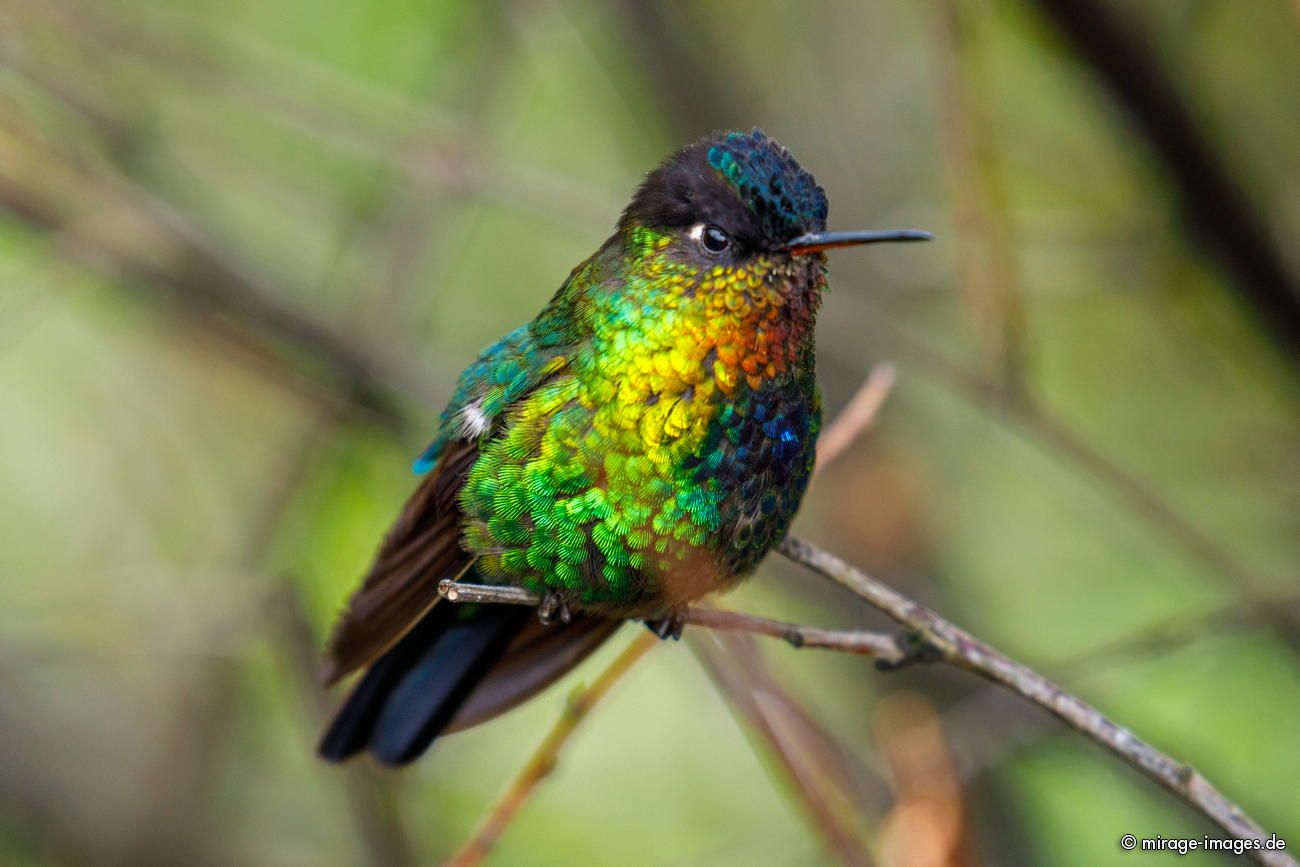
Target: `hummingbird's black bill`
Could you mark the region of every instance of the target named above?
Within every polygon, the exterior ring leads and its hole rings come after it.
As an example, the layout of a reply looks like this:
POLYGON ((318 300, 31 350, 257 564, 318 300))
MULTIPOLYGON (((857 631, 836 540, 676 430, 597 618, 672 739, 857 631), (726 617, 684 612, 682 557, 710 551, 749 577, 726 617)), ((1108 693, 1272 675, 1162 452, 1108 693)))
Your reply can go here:
POLYGON ((792 255, 807 255, 835 248, 874 243, 925 241, 931 240, 935 237, 929 232, 917 230, 888 230, 886 231, 852 231, 808 233, 797 237, 788 242, 785 249, 792 255))

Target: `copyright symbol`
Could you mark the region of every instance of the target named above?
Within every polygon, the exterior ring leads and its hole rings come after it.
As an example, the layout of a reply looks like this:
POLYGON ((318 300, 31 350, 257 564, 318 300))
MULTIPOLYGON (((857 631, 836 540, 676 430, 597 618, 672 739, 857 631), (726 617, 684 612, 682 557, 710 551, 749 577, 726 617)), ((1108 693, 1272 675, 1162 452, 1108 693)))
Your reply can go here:
POLYGON ((1128 834, 1121 837, 1120 842, 1121 847, 1128 852, 1136 848, 1137 841, 1134 835, 1128 834))

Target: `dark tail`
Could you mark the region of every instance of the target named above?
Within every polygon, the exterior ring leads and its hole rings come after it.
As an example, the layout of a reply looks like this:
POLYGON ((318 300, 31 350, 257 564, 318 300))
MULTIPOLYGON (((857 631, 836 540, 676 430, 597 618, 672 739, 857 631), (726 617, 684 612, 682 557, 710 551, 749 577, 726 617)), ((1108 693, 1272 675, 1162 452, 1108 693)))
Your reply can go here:
POLYGON ((528 699, 569 671, 597 648, 618 628, 620 621, 578 616, 570 623, 541 626, 531 606, 435 604, 409 632, 370 667, 344 703, 322 737, 317 751, 327 761, 340 762, 367 748, 382 763, 393 766, 406 764, 421 755, 440 734, 461 730, 486 721, 528 699))
POLYGON ((317 751, 328 761, 339 762, 366 748, 381 762, 393 766, 406 764, 422 754, 448 723, 534 613, 530 607, 511 605, 458 605, 442 603, 434 606, 398 643, 373 664, 346 701, 323 736, 317 751))

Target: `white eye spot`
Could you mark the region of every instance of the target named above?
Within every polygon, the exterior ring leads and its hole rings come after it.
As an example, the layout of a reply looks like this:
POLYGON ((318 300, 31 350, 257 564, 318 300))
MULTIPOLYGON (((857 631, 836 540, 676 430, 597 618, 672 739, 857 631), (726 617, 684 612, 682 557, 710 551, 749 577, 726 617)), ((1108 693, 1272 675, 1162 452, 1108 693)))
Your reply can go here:
POLYGON ((701 239, 707 224, 701 223, 697 223, 690 228, 687 234, 690 239, 698 243, 701 239))

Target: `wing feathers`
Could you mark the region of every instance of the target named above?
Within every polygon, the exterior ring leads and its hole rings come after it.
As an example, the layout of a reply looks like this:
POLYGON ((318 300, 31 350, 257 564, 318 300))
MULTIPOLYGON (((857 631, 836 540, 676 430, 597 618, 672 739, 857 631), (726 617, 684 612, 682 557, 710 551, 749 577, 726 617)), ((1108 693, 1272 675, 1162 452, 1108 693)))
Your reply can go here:
POLYGON ((460 514, 455 500, 465 476, 478 454, 476 443, 461 441, 449 444, 435 468, 423 478, 385 539, 361 588, 353 595, 330 640, 323 678, 328 685, 375 660, 394 644, 438 601, 438 584, 442 579, 458 577, 472 562, 472 556, 460 547, 460 514))

